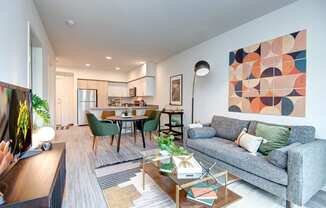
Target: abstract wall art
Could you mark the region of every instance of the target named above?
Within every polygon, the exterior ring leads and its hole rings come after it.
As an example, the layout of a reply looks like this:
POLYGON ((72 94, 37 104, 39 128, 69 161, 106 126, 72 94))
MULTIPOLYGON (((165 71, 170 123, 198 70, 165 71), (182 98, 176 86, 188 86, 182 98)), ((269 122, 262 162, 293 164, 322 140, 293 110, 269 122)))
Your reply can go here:
POLYGON ((257 113, 262 114, 305 117, 306 78, 306 42, 307 30, 302 30, 267 41, 229 52, 229 111, 234 112, 257 113))

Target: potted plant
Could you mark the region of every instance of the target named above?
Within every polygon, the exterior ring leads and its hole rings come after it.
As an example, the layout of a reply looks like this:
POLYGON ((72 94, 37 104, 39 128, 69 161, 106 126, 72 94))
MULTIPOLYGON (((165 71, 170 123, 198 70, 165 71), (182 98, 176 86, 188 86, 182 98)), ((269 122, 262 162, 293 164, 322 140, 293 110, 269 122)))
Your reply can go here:
POLYGON ((179 146, 174 143, 174 137, 172 134, 166 135, 162 133, 159 134, 161 135, 154 137, 154 138, 157 143, 158 143, 160 149, 160 153, 164 158, 166 155, 167 159, 160 160, 160 171, 163 173, 170 173, 173 171, 174 167, 174 165, 172 161, 172 157, 174 156, 187 155, 188 153, 184 148, 179 146))
POLYGON ((187 150, 182 147, 175 144, 174 141, 174 137, 172 134, 166 135, 162 133, 159 134, 161 135, 154 137, 155 140, 158 144, 160 148, 161 152, 159 152, 163 155, 167 155, 168 154, 172 156, 177 156, 186 155, 188 154, 187 150))
POLYGON ((32 97, 32 106, 34 114, 33 118, 33 122, 34 128, 39 128, 42 126, 48 126, 50 123, 50 115, 49 111, 48 102, 45 100, 34 94, 32 97))
POLYGON ((43 142, 47 142, 53 139, 55 135, 55 132, 53 128, 49 126, 50 122, 50 115, 49 111, 48 102, 45 100, 34 94, 32 97, 33 120, 33 126, 34 130, 33 133, 33 146, 36 147, 43 142))

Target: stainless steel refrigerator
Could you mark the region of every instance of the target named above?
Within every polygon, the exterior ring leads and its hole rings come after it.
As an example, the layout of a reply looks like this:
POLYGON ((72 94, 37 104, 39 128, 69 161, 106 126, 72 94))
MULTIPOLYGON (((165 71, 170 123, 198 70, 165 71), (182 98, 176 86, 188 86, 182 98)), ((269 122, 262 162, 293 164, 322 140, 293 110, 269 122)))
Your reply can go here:
POLYGON ((91 108, 93 108, 97 107, 97 90, 89 89, 78 89, 78 125, 85 125, 87 124, 87 120, 86 115, 87 111, 91 108))

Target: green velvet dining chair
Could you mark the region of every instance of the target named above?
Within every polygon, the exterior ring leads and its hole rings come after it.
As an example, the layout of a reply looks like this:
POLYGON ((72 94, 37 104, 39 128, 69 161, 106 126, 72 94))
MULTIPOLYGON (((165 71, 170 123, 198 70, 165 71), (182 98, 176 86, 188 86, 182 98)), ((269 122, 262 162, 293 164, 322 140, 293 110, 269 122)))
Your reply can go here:
MULTIPOLYGON (((161 111, 155 110, 147 110, 145 114, 145 116, 148 116, 148 119, 144 121, 143 126, 143 131, 146 132, 144 133, 149 132, 150 136, 150 141, 152 138, 152 132, 157 132, 160 121, 161 111)), ((137 129, 140 130, 141 130, 142 126, 140 122, 137 122, 137 129)))
POLYGON ((90 129, 93 136, 93 143, 92 147, 96 154, 97 146, 97 141, 98 137, 111 136, 111 145, 113 144, 114 136, 118 134, 119 134, 119 126, 116 124, 111 122, 103 121, 98 120, 94 114, 90 113, 86 113, 87 118, 90 129))

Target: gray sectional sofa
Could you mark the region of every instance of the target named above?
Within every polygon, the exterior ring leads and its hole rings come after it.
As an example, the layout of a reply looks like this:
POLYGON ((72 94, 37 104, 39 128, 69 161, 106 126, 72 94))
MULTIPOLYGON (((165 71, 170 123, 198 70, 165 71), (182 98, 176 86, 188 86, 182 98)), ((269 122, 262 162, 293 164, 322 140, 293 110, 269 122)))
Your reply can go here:
POLYGON ((290 129, 289 144, 296 143, 302 144, 296 145, 287 152, 287 168, 279 168, 268 161, 266 156, 251 154, 234 143, 235 140, 243 128, 247 128, 249 133, 255 135, 255 130, 257 121, 248 121, 218 116, 214 116, 211 123, 209 125, 215 129, 213 137, 211 128, 195 129, 188 129, 188 136, 184 141, 184 145, 192 151, 199 152, 214 159, 220 167, 226 168, 230 173, 239 177, 243 180, 275 195, 283 199, 287 200, 287 208, 294 204, 301 206, 306 202, 326 184, 326 140, 315 139, 315 129, 311 126, 288 126, 290 129), (209 138, 203 138, 208 135, 209 138))

